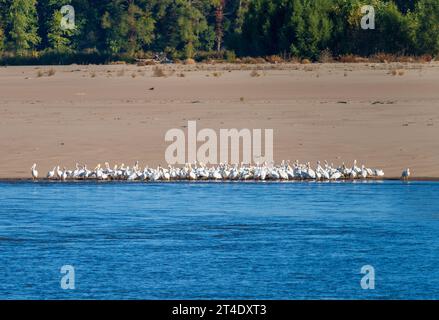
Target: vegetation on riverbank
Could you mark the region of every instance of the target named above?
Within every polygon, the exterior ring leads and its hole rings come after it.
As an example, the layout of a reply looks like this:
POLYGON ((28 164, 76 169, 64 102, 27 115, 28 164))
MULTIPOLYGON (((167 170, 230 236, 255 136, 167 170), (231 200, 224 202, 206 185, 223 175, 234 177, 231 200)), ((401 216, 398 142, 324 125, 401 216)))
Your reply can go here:
POLYGON ((439 53, 439 3, 435 0, 371 0, 367 3, 375 7, 376 29, 363 30, 360 24, 362 17, 361 8, 364 3, 359 0, 136 0, 104 0, 100 1, 74 0, 0 0, 0 64, 35 64, 106 63, 119 60, 130 62, 137 58, 152 58, 156 52, 163 52, 165 56, 175 61, 190 59, 205 61, 209 60, 248 63, 259 58, 271 62, 309 59, 315 61, 338 60, 358 60, 362 57, 392 57, 424 56, 421 60, 430 60, 439 53), (62 16, 58 9, 67 4, 75 8, 75 30, 63 30, 60 23, 62 16))

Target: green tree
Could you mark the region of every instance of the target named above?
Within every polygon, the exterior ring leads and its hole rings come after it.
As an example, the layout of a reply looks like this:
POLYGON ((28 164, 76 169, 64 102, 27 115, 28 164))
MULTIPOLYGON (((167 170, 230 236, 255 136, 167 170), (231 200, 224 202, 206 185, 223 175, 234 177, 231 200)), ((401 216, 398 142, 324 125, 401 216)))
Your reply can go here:
POLYGON ((186 58, 193 58, 195 51, 200 47, 200 35, 208 29, 207 21, 205 17, 202 13, 194 4, 191 0, 176 0, 177 8, 177 25, 179 29, 179 35, 182 43, 183 49, 184 54, 186 58))
POLYGON ((330 2, 326 0, 255 0, 250 3, 245 15, 242 31, 241 41, 243 50, 242 53, 250 55, 261 55, 287 53, 303 57, 316 58, 321 50, 326 47, 331 35, 332 22, 329 18, 329 12, 330 2))
POLYGON ((242 29, 249 6, 251 0, 228 0, 226 10, 230 10, 230 17, 226 16, 228 27, 225 34, 225 42, 228 47, 236 50, 240 50, 242 46, 241 45, 242 29))
POLYGON ((214 0, 215 10, 215 33, 216 49, 218 52, 221 51, 222 44, 224 35, 224 12, 226 4, 226 0, 214 0))
POLYGON ((328 15, 329 9, 329 2, 326 0, 316 0, 312 1, 306 0, 299 1, 299 0, 294 1, 293 10, 291 21, 295 36, 295 40, 291 45, 291 54, 298 56, 303 56, 313 58, 317 58, 321 50, 322 50, 326 47, 331 35, 332 25, 328 15))
POLYGON ((6 11, 7 13, 7 5, 6 0, 0 0, 0 53, 1 55, 4 49, 5 39, 5 30, 7 18, 6 11))
POLYGON ((250 55, 265 55, 275 53, 278 47, 276 24, 277 15, 279 7, 273 1, 267 0, 254 0, 249 3, 243 19, 241 36, 238 42, 240 43, 240 47, 236 48, 241 54, 250 55))
POLYGON ((75 31, 71 29, 66 29, 62 27, 61 23, 63 16, 59 9, 54 9, 52 16, 48 23, 48 32, 47 36, 50 47, 51 48, 59 52, 71 51, 73 50, 70 38, 71 38, 75 31))
POLYGON ((3 51, 4 47, 4 32, 1 26, 0 27, 0 55, 3 51))
POLYGON ((9 7, 9 18, 8 16, 10 46, 18 55, 22 55, 34 48, 40 42, 40 38, 37 33, 38 25, 37 26, 38 21, 36 9, 36 0, 12 0, 9 7))
POLYGON ((361 21, 364 14, 360 11, 365 2, 358 0, 336 0, 331 10, 331 19, 334 24, 334 32, 330 45, 334 53, 339 54, 348 54, 369 55, 381 52, 405 54, 413 51, 414 26, 412 21, 411 14, 404 15, 398 8, 395 3, 382 0, 372 0, 367 4, 373 6, 375 11, 375 29, 362 30, 361 25, 361 21))
POLYGON ((416 27, 416 53, 421 54, 439 54, 439 3, 435 0, 419 0, 416 6, 414 16, 416 27))
POLYGON ((415 26, 412 19, 411 14, 404 15, 393 2, 388 3, 380 2, 376 4, 377 8, 376 17, 376 27, 375 34, 371 40, 370 46, 372 49, 370 53, 383 52, 399 54, 403 55, 414 51, 414 40, 415 26))
POLYGON ((394 0, 397 6, 402 13, 407 13, 408 11, 412 11, 415 9, 416 3, 419 1, 417 0, 394 0))
POLYGON ((112 1, 102 18, 101 23, 102 28, 107 31, 107 35, 106 42, 111 52, 116 53, 127 53, 133 56, 137 51, 141 50, 147 45, 151 44, 154 38, 154 20, 148 6, 146 5, 147 1, 138 1, 137 5, 133 0, 127 1, 112 1))

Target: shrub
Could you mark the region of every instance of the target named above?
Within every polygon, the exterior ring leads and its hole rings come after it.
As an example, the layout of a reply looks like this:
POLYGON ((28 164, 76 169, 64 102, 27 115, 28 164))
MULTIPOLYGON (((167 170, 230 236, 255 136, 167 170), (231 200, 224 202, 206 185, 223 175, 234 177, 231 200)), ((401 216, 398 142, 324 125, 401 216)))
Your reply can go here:
POLYGON ((261 76, 260 73, 256 70, 252 70, 250 74, 251 77, 259 77, 261 76))
POLYGON ((246 64, 256 64, 259 62, 255 59, 257 58, 249 57, 243 57, 240 59, 241 63, 246 64))
POLYGON ((227 50, 225 53, 225 59, 227 62, 234 63, 236 60, 236 55, 234 51, 227 50))
POLYGON ((165 77, 166 75, 164 71, 161 67, 157 66, 153 68, 153 77, 165 77))
POLYGON ((320 52, 319 58, 319 62, 322 63, 330 63, 334 61, 331 51, 328 48, 320 52))
POLYGON ((344 63, 356 63, 361 62, 361 57, 355 55, 349 54, 347 55, 343 55, 338 58, 338 61, 344 63))
POLYGON ((370 57, 370 60, 374 62, 385 63, 393 62, 397 61, 397 57, 395 55, 387 53, 381 52, 376 54, 375 54, 370 57))
POLYGON ((185 64, 189 65, 193 65, 196 64, 195 60, 191 58, 189 58, 185 60, 184 63, 185 64))
POLYGON ((271 56, 267 56, 265 59, 267 62, 275 64, 284 62, 284 59, 281 57, 277 55, 269 55, 271 56))

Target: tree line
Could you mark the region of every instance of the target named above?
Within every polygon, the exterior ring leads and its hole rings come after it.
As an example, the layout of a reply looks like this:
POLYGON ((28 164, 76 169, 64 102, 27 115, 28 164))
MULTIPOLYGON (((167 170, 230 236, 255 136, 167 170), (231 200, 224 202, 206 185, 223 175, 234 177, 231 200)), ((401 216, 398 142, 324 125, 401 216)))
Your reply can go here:
POLYGON ((163 52, 172 59, 196 58, 210 55, 230 59, 236 56, 261 56, 276 55, 315 59, 326 49, 334 55, 352 54, 366 56, 376 53, 388 53, 402 55, 436 55, 439 51, 439 1, 435 0, 138 0, 0 0, 0 55, 8 57, 36 57, 44 55, 77 57, 83 55, 93 55, 127 57, 145 57, 154 52, 163 52), (375 29, 362 29, 360 23, 363 15, 360 8, 368 4, 375 8, 375 29), (62 15, 59 9, 64 5, 72 5, 75 10, 75 29, 61 28, 62 15))

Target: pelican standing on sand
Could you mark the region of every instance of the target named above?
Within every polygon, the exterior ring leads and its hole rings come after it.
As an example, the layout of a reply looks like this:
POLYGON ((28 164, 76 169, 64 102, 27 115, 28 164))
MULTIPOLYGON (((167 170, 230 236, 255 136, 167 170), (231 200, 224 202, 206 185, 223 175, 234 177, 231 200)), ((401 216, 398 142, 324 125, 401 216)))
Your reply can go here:
POLYGON ((38 166, 34 163, 31 168, 31 172, 33 180, 36 180, 38 177, 38 171, 36 170, 36 166, 38 166))
POLYGON ((66 181, 66 180, 68 176, 68 174, 66 169, 65 166, 61 172, 61 175, 59 176, 62 181, 66 181))
POLYGON ((410 176, 410 169, 408 168, 406 169, 402 172, 401 179, 404 180, 408 180, 410 176))
POLYGON ((55 177, 56 167, 55 167, 50 171, 48 172, 46 177, 48 178, 46 179, 54 179, 55 177))
POLYGON ((56 173, 57 177, 61 179, 62 177, 63 171, 61 171, 59 165, 56 167, 56 173))

